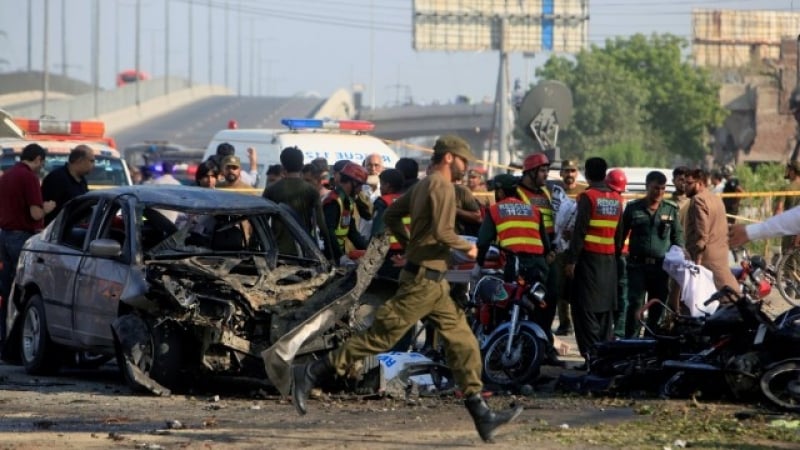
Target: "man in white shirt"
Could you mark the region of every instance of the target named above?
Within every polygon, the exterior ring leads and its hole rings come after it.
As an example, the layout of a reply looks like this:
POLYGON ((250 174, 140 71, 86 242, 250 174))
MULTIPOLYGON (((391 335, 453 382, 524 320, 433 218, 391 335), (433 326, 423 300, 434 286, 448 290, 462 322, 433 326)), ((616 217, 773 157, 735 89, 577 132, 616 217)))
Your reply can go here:
POLYGON ((729 247, 737 247, 743 245, 751 241, 784 236, 788 236, 800 234, 800 208, 793 208, 774 216, 760 223, 756 223, 747 225, 741 224, 735 224, 730 227, 729 236, 729 247))

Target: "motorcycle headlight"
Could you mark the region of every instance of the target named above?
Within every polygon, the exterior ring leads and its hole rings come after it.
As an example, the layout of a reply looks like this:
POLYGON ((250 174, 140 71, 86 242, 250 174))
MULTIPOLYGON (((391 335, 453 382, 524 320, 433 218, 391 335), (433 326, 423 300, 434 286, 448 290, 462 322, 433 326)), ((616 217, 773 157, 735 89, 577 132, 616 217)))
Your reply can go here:
POLYGON ((541 283, 537 282, 530 288, 529 294, 534 301, 540 303, 544 301, 546 292, 544 287, 541 283))

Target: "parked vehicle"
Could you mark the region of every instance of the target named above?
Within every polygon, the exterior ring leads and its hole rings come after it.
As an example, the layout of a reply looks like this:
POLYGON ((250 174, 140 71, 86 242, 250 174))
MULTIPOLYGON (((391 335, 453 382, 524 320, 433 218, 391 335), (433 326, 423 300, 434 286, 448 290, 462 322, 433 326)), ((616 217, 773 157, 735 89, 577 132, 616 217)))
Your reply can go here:
POLYGON ((471 312, 471 324, 481 350, 484 381, 488 384, 502 388, 519 388, 523 385, 531 383, 538 377, 543 359, 549 342, 544 331, 530 319, 537 305, 544 301, 545 291, 543 284, 537 281, 529 283, 521 279, 516 282, 508 283, 493 275, 484 275, 475 283, 468 306, 471 312))
POLYGON ((279 156, 283 148, 295 146, 303 151, 306 164, 318 157, 326 158, 331 165, 337 161, 346 159, 360 164, 371 154, 376 153, 382 156, 385 168, 394 167, 399 158, 395 152, 379 138, 366 134, 374 129, 374 123, 361 120, 331 120, 291 118, 281 120, 286 129, 242 129, 232 128, 218 131, 207 146, 203 159, 207 159, 216 153, 217 146, 225 141, 234 146, 236 155, 243 161, 248 161, 247 148, 255 148, 257 158, 259 179, 256 188, 264 188, 266 180, 263 175, 269 165, 280 164, 279 156))
POLYGON ((90 192, 67 203, 54 221, 25 244, 10 298, 3 360, 21 362, 29 374, 53 373, 79 351, 109 357, 116 356, 129 385, 159 394, 187 385, 192 377, 208 375, 263 377, 270 360, 262 360, 262 352, 287 335, 293 335, 308 318, 315 326, 302 328, 302 338, 293 348, 289 361, 332 349, 365 320, 359 315, 359 301, 373 275, 388 247, 388 239, 374 239, 367 251, 366 262, 350 270, 335 269, 320 252, 314 240, 293 220, 290 210, 257 196, 199 188, 160 185, 123 187, 90 192), (293 254, 279 253, 271 226, 280 221, 297 242, 293 254), (176 215, 175 223, 166 217, 176 215))

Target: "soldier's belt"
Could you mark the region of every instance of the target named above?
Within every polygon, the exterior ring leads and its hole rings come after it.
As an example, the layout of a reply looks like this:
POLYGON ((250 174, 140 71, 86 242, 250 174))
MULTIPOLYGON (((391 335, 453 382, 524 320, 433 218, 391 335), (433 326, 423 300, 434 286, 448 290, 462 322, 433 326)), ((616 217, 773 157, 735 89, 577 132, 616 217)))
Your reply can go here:
POLYGON ((403 269, 415 275, 419 273, 421 269, 424 273, 424 276, 426 279, 438 282, 445 278, 445 272, 442 272, 424 267, 418 265, 407 261, 403 269))
POLYGON ((663 261, 663 257, 659 258, 639 256, 630 255, 628 258, 628 262, 636 264, 657 265, 661 265, 663 261))

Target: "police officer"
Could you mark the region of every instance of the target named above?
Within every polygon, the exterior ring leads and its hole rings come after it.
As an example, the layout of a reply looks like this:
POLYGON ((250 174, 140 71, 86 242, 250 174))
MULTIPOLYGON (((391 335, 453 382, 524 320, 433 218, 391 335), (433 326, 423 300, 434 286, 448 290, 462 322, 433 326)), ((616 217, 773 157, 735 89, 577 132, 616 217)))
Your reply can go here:
MULTIPOLYGON (((625 322, 625 338, 637 337, 641 328, 636 319, 636 312, 641 308, 646 294, 648 300, 656 298, 663 301, 668 298, 669 288, 669 276, 662 268, 664 256, 672 245, 684 246, 684 238, 679 216, 678 204, 664 198, 667 180, 665 175, 659 171, 652 171, 645 177, 646 197, 632 201, 627 204, 623 214, 622 222, 624 234, 630 233, 629 255, 627 259, 628 291, 628 304, 625 322)), ((664 309, 658 304, 648 310, 647 326, 652 330, 657 326, 664 309)))
POLYGON ((331 237, 336 240, 331 246, 335 263, 341 261, 341 257, 346 254, 346 242, 348 239, 354 248, 361 250, 366 249, 367 244, 364 238, 358 231, 355 218, 355 197, 361 191, 361 187, 367 181, 367 171, 360 165, 348 161, 337 175, 338 180, 335 187, 323 201, 324 220, 331 237))
POLYGON ((478 248, 477 265, 482 266, 491 243, 496 240, 499 247, 507 253, 504 275, 506 281, 516 281, 519 275, 529 283, 536 281, 544 282, 547 278, 548 266, 552 261, 550 242, 547 236, 540 211, 519 199, 517 191, 517 178, 509 174, 501 174, 494 177, 492 185, 495 190, 495 203, 490 206, 486 218, 480 228, 477 244, 478 248), (550 254, 549 260, 544 256, 550 254))
POLYGON ((431 174, 415 185, 412 189, 389 206, 384 215, 384 221, 405 249, 408 262, 400 275, 400 285, 396 294, 376 311, 374 321, 368 330, 351 338, 334 351, 311 364, 293 366, 292 396, 295 406, 300 414, 306 414, 306 401, 312 388, 325 378, 337 373, 341 376, 354 363, 364 357, 388 350, 420 319, 426 316, 433 321, 445 344, 448 366, 452 369, 455 380, 466 396, 465 404, 482 439, 489 442, 499 426, 512 420, 522 412, 520 407, 498 412, 491 411, 481 395, 481 356, 476 339, 469 328, 463 312, 450 297, 448 282, 444 279, 451 248, 464 251, 471 257, 477 256, 477 247, 460 238, 454 233, 455 214, 455 197, 452 181, 453 174, 465 170, 467 161, 473 159, 469 146, 463 139, 453 136, 443 136, 435 142, 431 174), (411 215, 411 234, 407 234, 401 218, 407 214, 411 215))
MULTIPOLYGON (((581 355, 588 359, 588 352, 594 344, 608 340, 611 336, 613 324, 613 314, 617 300, 617 268, 616 259, 622 248, 622 228, 618 226, 622 213, 622 199, 619 193, 611 190, 605 183, 607 164, 603 158, 593 157, 585 161, 585 175, 590 184, 586 191, 578 195, 575 226, 567 256, 565 271, 567 278, 573 280, 573 297, 572 308, 575 336, 581 355)), ((585 364, 581 368, 587 368, 585 364)))

